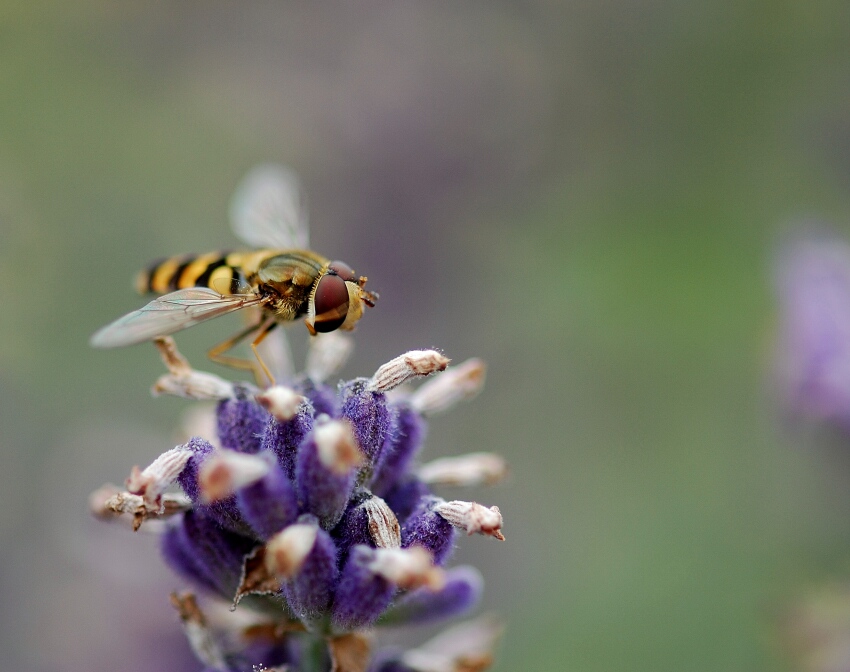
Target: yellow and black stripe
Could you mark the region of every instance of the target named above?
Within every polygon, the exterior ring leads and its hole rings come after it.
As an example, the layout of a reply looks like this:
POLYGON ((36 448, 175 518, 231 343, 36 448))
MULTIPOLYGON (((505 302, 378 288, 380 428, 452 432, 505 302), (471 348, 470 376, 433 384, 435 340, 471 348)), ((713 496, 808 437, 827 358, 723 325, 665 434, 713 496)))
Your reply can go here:
POLYGON ((208 287, 226 295, 240 292, 245 286, 245 277, 239 266, 232 263, 237 260, 230 257, 238 256, 226 252, 214 252, 200 255, 186 255, 157 260, 137 276, 136 287, 139 293, 151 293, 163 294, 191 287, 208 287))

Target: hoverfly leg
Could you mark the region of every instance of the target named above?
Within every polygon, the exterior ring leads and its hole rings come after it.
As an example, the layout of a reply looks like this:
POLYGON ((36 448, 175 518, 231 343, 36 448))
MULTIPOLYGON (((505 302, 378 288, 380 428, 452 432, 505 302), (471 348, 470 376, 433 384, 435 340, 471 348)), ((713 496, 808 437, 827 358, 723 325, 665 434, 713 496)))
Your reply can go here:
MULTIPOLYGON (((262 370, 270 382, 271 386, 275 386, 275 379, 267 366, 263 360, 258 350, 259 345, 266 337, 279 323, 272 319, 268 319, 265 323, 261 325, 258 333, 251 345, 252 350, 262 370)), ((254 372, 258 385, 261 385, 256 369, 254 372)))
POLYGON ((271 320, 251 325, 236 334, 230 338, 218 344, 209 350, 207 354, 210 360, 223 365, 242 370, 250 370, 253 374, 258 385, 263 386, 263 374, 265 373, 274 385, 273 378, 256 350, 256 343, 262 340, 276 323, 271 320), (253 350, 256 357, 256 361, 230 356, 223 354, 237 345, 254 332, 258 332, 259 335, 252 345, 253 350))

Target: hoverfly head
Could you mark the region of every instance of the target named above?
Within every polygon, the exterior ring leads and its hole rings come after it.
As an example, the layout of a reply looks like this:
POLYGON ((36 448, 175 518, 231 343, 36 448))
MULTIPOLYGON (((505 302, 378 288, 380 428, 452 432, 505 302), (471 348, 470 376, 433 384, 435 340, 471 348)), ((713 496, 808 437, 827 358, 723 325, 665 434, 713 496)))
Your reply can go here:
POLYGON ((365 277, 358 277, 348 265, 340 261, 332 261, 317 282, 311 295, 307 321, 308 327, 319 333, 325 333, 340 329, 351 331, 362 316, 364 304, 373 307, 378 295, 364 290, 365 277))

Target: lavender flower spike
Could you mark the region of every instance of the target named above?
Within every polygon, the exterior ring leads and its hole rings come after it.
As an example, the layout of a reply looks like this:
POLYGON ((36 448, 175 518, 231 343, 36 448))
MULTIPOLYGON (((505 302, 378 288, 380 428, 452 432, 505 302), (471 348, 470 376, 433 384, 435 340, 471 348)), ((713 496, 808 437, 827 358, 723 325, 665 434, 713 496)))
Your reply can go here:
MULTIPOLYGON (((161 518, 163 558, 184 581, 235 610, 226 626, 217 620, 209 625, 191 597, 174 598, 193 646, 208 672, 242 672, 249 669, 286 669, 290 672, 363 672, 435 669, 485 669, 495 629, 481 626, 417 650, 373 657, 373 625, 429 622, 457 616, 476 605, 482 590, 481 576, 472 568, 444 569, 461 530, 501 538, 502 518, 498 508, 435 496, 432 487, 493 482, 505 474, 504 464, 498 457, 481 453, 418 466, 429 416, 477 393, 483 378, 483 365, 474 361, 450 370, 415 391, 387 394, 403 383, 443 370, 449 360, 436 351, 411 351, 379 368, 372 377, 342 382, 336 391, 324 382, 346 358, 350 342, 323 335, 311 348, 310 373, 260 392, 248 385, 226 383, 214 415, 220 449, 198 436, 164 454, 145 470, 134 469, 126 491, 106 486, 92 495, 92 508, 101 518, 130 513, 136 527, 150 517, 161 518), (175 482, 183 494, 166 491, 175 482)), ((167 340, 160 345, 170 372, 169 384, 183 396, 197 397, 202 381, 167 340)))

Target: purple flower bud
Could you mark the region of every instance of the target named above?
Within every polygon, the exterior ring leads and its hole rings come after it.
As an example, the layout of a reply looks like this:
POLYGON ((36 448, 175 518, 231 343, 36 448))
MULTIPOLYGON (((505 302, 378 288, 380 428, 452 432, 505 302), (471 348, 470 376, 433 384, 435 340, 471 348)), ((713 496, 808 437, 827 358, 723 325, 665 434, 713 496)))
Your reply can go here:
POLYGON ((256 453, 261 449, 262 437, 271 415, 251 398, 249 398, 245 390, 237 390, 238 397, 221 401, 217 408, 217 429, 221 445, 226 448, 247 453, 256 453))
POLYGON ((332 418, 338 417, 339 413, 339 403, 335 390, 331 387, 325 384, 315 382, 306 377, 297 387, 298 391, 306 397, 313 405, 316 416, 325 414, 332 418))
POLYGON ((417 545, 421 546, 432 553, 435 565, 442 566, 449 558, 454 548, 455 531, 452 525, 434 511, 432 507, 444 501, 435 497, 429 497, 422 500, 417 508, 404 523, 402 527, 402 549, 417 545))
POLYGON ((383 577, 374 573, 370 567, 376 553, 374 549, 358 545, 353 547, 342 570, 332 609, 332 622, 334 627, 340 630, 351 630, 373 624, 389 605, 396 591, 396 587, 383 577))
POLYGON ((483 579, 479 571, 470 565, 449 569, 446 573, 446 583, 442 589, 435 591, 425 588, 414 590, 403 597, 382 618, 382 623, 393 624, 421 624, 434 622, 462 615, 476 606, 483 592, 483 579))
POLYGON ((311 404, 306 403, 301 405, 296 415, 289 420, 282 421, 272 418, 266 426, 263 434, 261 443, 262 449, 272 451, 277 457, 279 463, 290 480, 294 480, 298 447, 313 428, 314 424, 314 412, 311 404))
POLYGON ((341 563, 345 562, 350 548, 357 545, 376 547, 369 534, 368 512, 360 505, 372 496, 368 491, 362 490, 355 493, 350 500, 342 518, 332 532, 333 538, 336 543, 341 563))
POLYGON ((299 449, 296 470, 297 490, 303 509, 319 518, 324 528, 331 529, 341 518, 353 489, 362 456, 358 450, 348 424, 340 421, 330 421, 317 425, 299 449))
POLYGON ((166 563, 180 576, 187 580, 195 586, 212 593, 218 592, 218 588, 213 577, 197 556, 192 545, 187 538, 185 530, 182 524, 177 524, 169 527, 162 537, 161 550, 166 563))
POLYGON ((236 494, 236 504, 243 517, 261 539, 266 540, 296 520, 298 513, 298 503, 294 486, 278 464, 273 454, 266 453, 269 457, 269 462, 273 463, 268 474, 251 484, 240 489, 236 494))
POLYGON ((201 466, 207 458, 212 455, 215 449, 209 442, 199 437, 193 437, 187 442, 186 447, 192 451, 193 455, 189 459, 178 477, 177 482, 182 489, 191 500, 195 503, 201 503, 201 498, 200 489, 198 483, 198 476, 201 466))
POLYGON ((396 484, 394 488, 385 495, 384 498, 395 513, 400 523, 404 523, 407 519, 419 505, 423 498, 429 497, 432 493, 427 484, 413 476, 408 476, 400 482, 396 484))
POLYGON ((357 442, 367 461, 366 470, 374 472, 379 468, 383 446, 392 429, 395 413, 388 407, 385 393, 368 390, 369 379, 359 378, 344 384, 339 388, 342 400, 341 416, 351 422, 357 442))
POLYGON ((333 532, 342 564, 346 560, 349 549, 355 545, 363 545, 375 548, 398 548, 400 544, 400 528, 397 518, 385 501, 363 489, 353 495, 340 523, 334 528, 333 532))
POLYGON ((396 420, 382 450, 382 460, 370 488, 375 494, 382 496, 393 488, 399 480, 408 470, 413 460, 424 441, 427 425, 421 415, 406 405, 397 406, 396 420))
POLYGON ((198 510, 202 510, 224 527, 236 533, 247 533, 249 529, 236 505, 235 496, 230 496, 215 502, 207 504, 203 498, 198 478, 201 467, 215 452, 215 448, 207 441, 198 437, 194 437, 185 445, 194 452, 176 481, 190 499, 195 503, 198 510))
POLYGON ((186 445, 193 453, 183 470, 177 478, 177 483, 200 511, 211 517, 223 527, 238 534, 247 534, 251 532, 236 504, 236 499, 233 495, 209 504, 205 502, 198 479, 201 467, 215 452, 213 445, 201 438, 192 437, 186 445))
POLYGON ((330 606, 339 573, 336 547, 329 534, 317 527, 314 545, 304 560, 300 570, 283 586, 284 594, 294 614, 306 623, 321 616, 322 612, 330 606))
POLYGON ((233 596, 239 583, 244 558, 256 544, 252 539, 226 531, 211 518, 198 510, 186 512, 178 528, 179 534, 176 538, 173 531, 166 536, 163 548, 166 559, 174 569, 186 577, 205 587, 212 587, 222 596, 229 599, 233 596))

